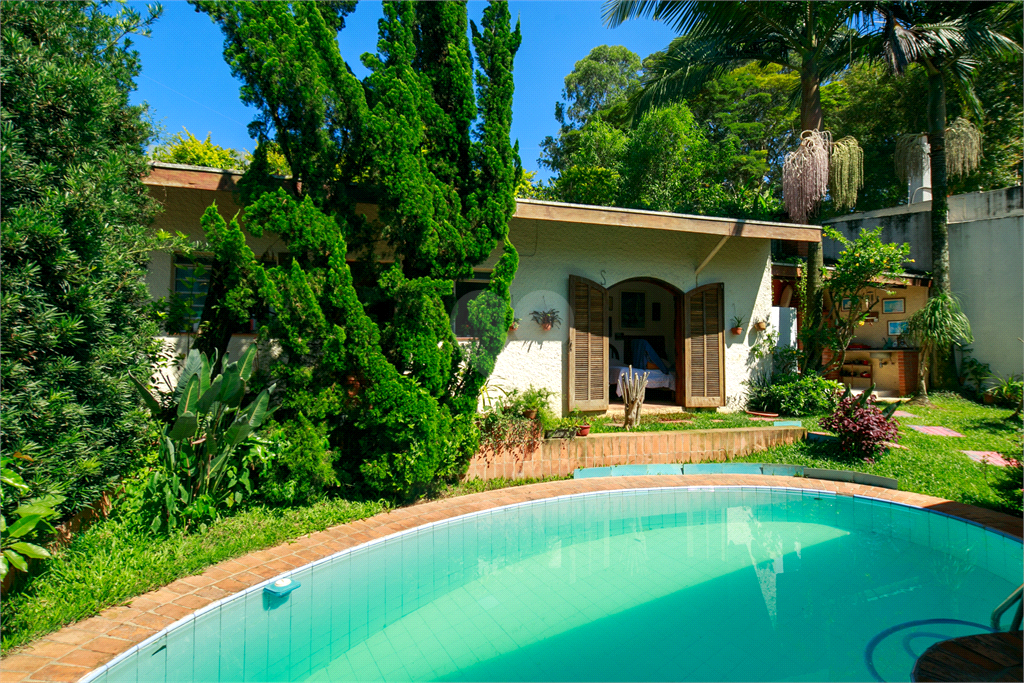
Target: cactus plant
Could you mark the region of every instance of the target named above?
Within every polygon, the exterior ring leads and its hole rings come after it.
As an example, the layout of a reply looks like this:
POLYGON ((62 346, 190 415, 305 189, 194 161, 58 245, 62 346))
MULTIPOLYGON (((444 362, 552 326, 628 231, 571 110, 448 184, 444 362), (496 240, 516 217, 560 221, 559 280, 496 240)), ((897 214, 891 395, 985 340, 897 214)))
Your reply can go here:
MULTIPOLYGON (((159 460, 148 482, 148 494, 156 510, 151 526, 155 532, 163 527, 185 526, 214 517, 224 507, 233 507, 252 491, 248 469, 235 455, 237 447, 271 415, 268 405, 273 386, 260 392, 253 401, 243 408, 242 403, 255 362, 256 346, 251 344, 238 362, 229 363, 227 355, 223 358, 221 374, 212 378, 212 369, 217 363, 216 353, 213 360, 195 350, 190 353, 172 396, 176 408, 165 422, 159 441, 159 460)), ((163 411, 161 404, 145 386, 136 381, 146 403, 156 415, 163 411)))

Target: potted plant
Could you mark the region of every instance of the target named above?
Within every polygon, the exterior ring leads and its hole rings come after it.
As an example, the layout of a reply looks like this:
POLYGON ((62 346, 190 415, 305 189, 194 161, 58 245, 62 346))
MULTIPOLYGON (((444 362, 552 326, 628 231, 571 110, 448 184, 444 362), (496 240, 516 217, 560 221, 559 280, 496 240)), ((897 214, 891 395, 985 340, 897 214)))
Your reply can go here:
POLYGON ((508 332, 511 333, 518 329, 521 322, 521 318, 515 317, 512 323, 508 328, 508 332))
POLYGON ((554 325, 560 325, 562 321, 556 309, 550 309, 545 311, 535 310, 531 312, 531 318, 540 326, 543 331, 550 331, 554 325))
POLYGON ((591 424, 582 424, 578 426, 578 430, 577 435, 581 437, 588 436, 591 428, 591 424))
POLYGON ((754 328, 759 331, 763 331, 766 330, 768 323, 765 321, 758 321, 753 324, 754 328))
POLYGON ((536 388, 531 386, 518 397, 518 404, 524 417, 531 420, 537 419, 540 414, 542 422, 551 422, 551 417, 548 408, 550 398, 554 396, 554 393, 544 388, 536 388))
POLYGON ((732 326, 730 331, 734 335, 741 335, 743 332, 742 326, 744 321, 742 316, 734 316, 732 320, 732 326))

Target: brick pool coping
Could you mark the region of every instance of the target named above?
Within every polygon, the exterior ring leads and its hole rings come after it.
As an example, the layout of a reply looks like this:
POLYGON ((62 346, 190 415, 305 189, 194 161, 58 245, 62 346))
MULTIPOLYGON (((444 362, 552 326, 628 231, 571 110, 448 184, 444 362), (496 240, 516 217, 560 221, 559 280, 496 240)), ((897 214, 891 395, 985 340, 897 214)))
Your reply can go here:
POLYGON ((109 608, 97 615, 50 634, 9 654, 0 661, 0 682, 34 681, 75 681, 178 620, 205 606, 283 573, 360 544, 421 525, 482 510, 558 496, 608 490, 705 486, 765 486, 826 490, 841 495, 866 496, 932 510, 959 517, 1017 537, 1024 535, 1024 519, 935 497, 845 482, 777 476, 716 474, 712 475, 667 475, 594 478, 548 482, 502 489, 418 504, 327 529, 284 544, 213 565, 200 574, 181 579, 131 600, 128 605, 109 608))

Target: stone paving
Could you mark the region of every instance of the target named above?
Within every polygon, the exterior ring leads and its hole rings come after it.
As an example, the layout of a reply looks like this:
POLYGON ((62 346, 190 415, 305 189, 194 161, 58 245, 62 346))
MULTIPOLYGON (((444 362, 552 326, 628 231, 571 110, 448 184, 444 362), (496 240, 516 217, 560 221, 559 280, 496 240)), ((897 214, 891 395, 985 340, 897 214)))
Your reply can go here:
POLYGON ((410 506, 318 532, 281 545, 217 564, 198 575, 180 579, 159 589, 134 598, 126 605, 110 608, 95 616, 54 632, 6 656, 0 662, 0 682, 34 681, 74 681, 195 610, 280 574, 351 547, 416 526, 485 509, 556 496, 596 491, 656 487, 712 486, 766 486, 821 489, 844 495, 863 495, 935 510, 970 520, 1021 537, 1022 519, 930 496, 842 482, 776 476, 719 474, 715 475, 670 475, 594 478, 548 482, 480 493, 410 506))

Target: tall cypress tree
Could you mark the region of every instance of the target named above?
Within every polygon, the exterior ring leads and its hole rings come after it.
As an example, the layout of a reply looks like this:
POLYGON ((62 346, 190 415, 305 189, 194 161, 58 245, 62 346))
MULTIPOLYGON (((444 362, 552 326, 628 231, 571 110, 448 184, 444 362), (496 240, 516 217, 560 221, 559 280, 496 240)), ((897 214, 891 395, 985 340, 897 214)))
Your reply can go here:
POLYGON ((439 480, 459 475, 478 444, 473 420, 478 394, 504 343, 512 317, 509 288, 519 258, 507 239, 508 223, 515 210, 514 187, 520 169, 517 151, 510 143, 513 59, 521 38, 503 2, 486 7, 480 29, 471 26, 479 70, 473 75, 465 3, 384 2, 377 53, 361 58, 372 73, 360 83, 339 55, 336 37, 354 3, 238 3, 196 2, 225 32, 225 57, 242 83, 242 98, 260 112, 250 129, 260 142, 254 163, 242 181, 246 227, 256 235, 267 229, 283 236, 293 257, 291 265, 262 269, 246 254, 260 300, 275 312, 260 335, 279 344, 286 360, 272 366, 273 379, 284 389, 279 419, 307 419, 328 424, 327 435, 343 479, 364 481, 374 492, 402 497, 420 494, 439 480), (487 290, 469 307, 476 340, 464 349, 454 336, 446 308, 456 279, 467 277, 500 244, 504 250, 487 290), (275 189, 260 159, 260 145, 276 140, 295 175, 285 188, 275 189), (355 198, 367 197, 380 208, 377 219, 369 222, 355 212, 355 198), (363 255, 358 263, 346 263, 349 252, 363 255))
MULTIPOLYGON (((145 314, 149 301, 144 282, 148 250, 154 247, 145 235, 155 207, 141 181, 146 171, 145 148, 152 133, 140 107, 129 106, 128 97, 141 66, 127 36, 146 32, 154 16, 145 19, 128 7, 113 15, 94 3, 4 2, 0 110, 3 144, 0 148, 0 190, 3 269, 0 334, 2 383, 2 452, 8 456, 26 456, 19 463, 34 495, 56 490, 66 495, 65 514, 93 503, 118 475, 132 468, 147 448, 148 422, 127 372, 147 373, 155 326, 145 314)), ((16 497, 5 491, 4 511, 17 504, 16 497)))

